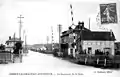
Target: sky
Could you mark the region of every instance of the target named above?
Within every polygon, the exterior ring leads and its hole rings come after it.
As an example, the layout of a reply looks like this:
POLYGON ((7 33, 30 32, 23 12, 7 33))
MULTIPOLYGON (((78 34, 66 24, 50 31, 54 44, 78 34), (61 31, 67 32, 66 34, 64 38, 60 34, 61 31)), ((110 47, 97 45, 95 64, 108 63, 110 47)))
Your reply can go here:
MULTIPOLYGON (((119 0, 0 0, 0 43, 5 43, 5 41, 9 39, 7 38, 14 35, 15 32, 17 38, 18 36, 19 38, 19 19, 16 17, 20 16, 20 14, 24 17, 22 20, 22 27, 21 36, 23 40, 25 35, 27 36, 27 42, 28 44, 32 44, 47 43, 47 36, 49 36, 49 43, 51 43, 51 39, 52 35, 51 31, 51 27, 53 27, 54 41, 54 42, 58 42, 58 36, 59 38, 58 31, 58 25, 61 24, 62 26, 62 31, 68 30, 68 28, 71 24, 72 23, 71 18, 71 13, 70 4, 72 4, 73 8, 74 24, 78 25, 78 21, 84 21, 86 29, 87 28, 89 28, 89 18, 91 19, 90 22, 91 27, 90 25, 92 31, 103 31, 103 29, 99 29, 101 28, 97 25, 96 18, 96 17, 99 12, 99 4, 112 3, 117 3, 117 10, 118 20, 119 22, 120 14, 120 4, 119 0)), ((102 25, 108 32, 111 28, 114 33, 116 38, 116 41, 120 41, 119 32, 120 34, 120 22, 116 23, 118 24, 112 24, 102 25)))

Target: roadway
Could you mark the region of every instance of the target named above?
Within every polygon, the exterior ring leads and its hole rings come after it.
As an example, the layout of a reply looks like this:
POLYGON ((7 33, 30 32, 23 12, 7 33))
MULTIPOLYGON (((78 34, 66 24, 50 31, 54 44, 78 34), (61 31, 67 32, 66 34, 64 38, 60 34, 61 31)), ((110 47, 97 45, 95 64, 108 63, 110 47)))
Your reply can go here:
POLYGON ((23 57, 23 62, 21 63, 18 61, 14 62, 16 63, 0 64, 0 77, 104 77, 102 76, 107 77, 119 77, 120 73, 120 70, 108 69, 104 69, 98 68, 82 65, 75 64, 70 62, 69 61, 54 57, 53 56, 49 54, 45 54, 31 51, 30 50, 28 55, 23 57))

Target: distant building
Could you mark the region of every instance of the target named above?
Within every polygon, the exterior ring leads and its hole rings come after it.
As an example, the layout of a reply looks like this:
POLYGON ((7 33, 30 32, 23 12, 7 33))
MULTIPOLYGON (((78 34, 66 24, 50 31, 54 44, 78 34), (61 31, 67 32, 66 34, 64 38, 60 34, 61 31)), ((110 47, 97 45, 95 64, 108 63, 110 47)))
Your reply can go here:
POLYGON ((44 51, 46 50, 46 47, 44 46, 43 45, 40 49, 44 51))

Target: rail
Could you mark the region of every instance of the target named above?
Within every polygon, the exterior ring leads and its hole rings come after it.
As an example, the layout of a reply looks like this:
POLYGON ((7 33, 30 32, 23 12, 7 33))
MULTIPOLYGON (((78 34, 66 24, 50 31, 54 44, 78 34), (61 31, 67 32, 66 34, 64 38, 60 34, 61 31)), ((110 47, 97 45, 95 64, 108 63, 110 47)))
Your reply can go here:
POLYGON ((120 55, 113 55, 115 56, 109 55, 110 56, 104 55, 94 55, 82 54, 78 54, 77 53, 76 58, 79 62, 84 62, 86 65, 87 63, 90 64, 102 65, 105 66, 114 64, 118 63, 116 64, 120 64, 120 55))
POLYGON ((14 63, 16 58, 19 58, 21 63, 22 61, 22 53, 18 54, 14 54, 8 51, 6 51, 2 50, 4 51, 0 51, 0 63, 6 63, 10 62, 14 63))
POLYGON ((4 63, 8 62, 12 62, 13 60, 13 54, 11 52, 3 51, 1 52, 0 53, 0 62, 6 62, 4 63))

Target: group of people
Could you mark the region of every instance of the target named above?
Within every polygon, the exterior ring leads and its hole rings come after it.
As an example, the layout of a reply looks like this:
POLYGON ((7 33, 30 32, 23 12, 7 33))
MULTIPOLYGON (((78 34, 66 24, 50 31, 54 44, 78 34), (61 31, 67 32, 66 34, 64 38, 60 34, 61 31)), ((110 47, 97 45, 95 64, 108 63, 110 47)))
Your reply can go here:
MULTIPOLYGON (((109 55, 110 54, 109 51, 107 51, 105 52, 99 49, 96 49, 95 51, 95 55, 109 55)), ((82 51, 78 54, 91 54, 93 52, 90 50, 87 51, 86 49, 82 51)))
POLYGON ((104 52, 98 49, 96 50, 95 51, 95 55, 109 55, 109 51, 104 52))

